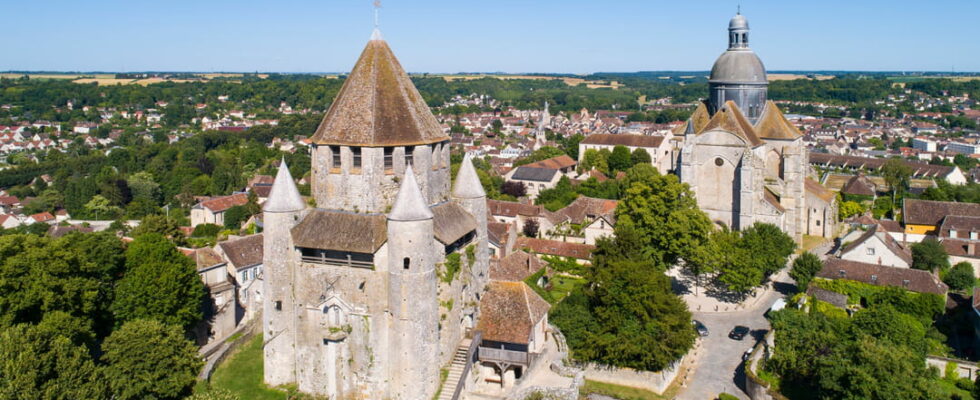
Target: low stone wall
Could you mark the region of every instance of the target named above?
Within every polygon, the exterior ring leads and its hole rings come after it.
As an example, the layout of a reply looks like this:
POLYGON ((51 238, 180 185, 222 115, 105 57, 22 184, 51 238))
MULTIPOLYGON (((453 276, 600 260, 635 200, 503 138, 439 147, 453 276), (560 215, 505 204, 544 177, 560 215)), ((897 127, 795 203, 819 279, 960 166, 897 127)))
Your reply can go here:
POLYGON ((261 314, 256 318, 252 319, 236 328, 228 337, 231 337, 238 333, 242 334, 234 340, 230 341, 225 341, 228 339, 222 339, 200 349, 198 354, 207 361, 198 376, 198 380, 209 380, 215 368, 230 354, 232 350, 251 339, 255 334, 259 332, 261 323, 261 314))
POLYGON ((557 388, 559 387, 545 387, 535 386, 527 387, 512 393, 506 397, 506 400, 523 400, 535 393, 540 393, 545 398, 551 400, 577 400, 580 396, 580 388, 585 384, 584 371, 579 370, 575 375, 572 383, 567 387, 557 388))
POLYGON ((585 364, 583 367, 586 379, 594 381, 642 389, 661 394, 670 386, 679 374, 680 366, 690 354, 690 352, 679 360, 675 361, 667 368, 661 371, 642 371, 629 368, 621 368, 613 367, 592 363, 585 364))
POLYGON ((928 366, 934 366, 938 368, 941 376, 944 376, 947 364, 952 363, 956 364, 957 368, 957 374, 962 378, 967 378, 972 381, 976 379, 980 370, 977 364, 969 361, 933 356, 927 356, 926 361, 928 366))
POLYGON ((769 384, 758 377, 756 372, 759 365, 759 361, 764 357, 767 351, 767 346, 771 346, 774 336, 773 330, 767 333, 766 340, 756 344, 749 358, 745 363, 745 390, 751 400, 788 400, 787 398, 769 387, 769 384))

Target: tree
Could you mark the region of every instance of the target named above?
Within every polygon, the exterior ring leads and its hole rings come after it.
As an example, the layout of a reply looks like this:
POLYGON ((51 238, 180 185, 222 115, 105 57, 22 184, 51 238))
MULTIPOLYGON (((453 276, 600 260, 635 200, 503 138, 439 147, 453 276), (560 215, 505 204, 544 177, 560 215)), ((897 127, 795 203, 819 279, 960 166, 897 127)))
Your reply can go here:
POLYGON ((204 286, 197 274, 195 265, 189 258, 180 253, 172 243, 159 234, 145 234, 136 238, 126 251, 126 273, 117 285, 115 299, 111 307, 118 323, 146 318, 155 319, 164 323, 189 329, 202 318, 201 308, 205 295, 204 286))
POLYGON ((845 201, 840 203, 838 219, 842 221, 850 217, 862 214, 864 211, 864 207, 860 203, 853 201, 845 201))
POLYGON ((225 211, 224 220, 224 226, 228 229, 237 230, 241 229, 241 225, 250 217, 246 206, 236 205, 225 211))
POLYGON ((100 195, 95 195, 92 199, 85 204, 85 208, 94 215, 96 219, 103 218, 111 219, 118 215, 120 211, 119 207, 111 205, 109 200, 100 195))
POLYGON ((890 188, 892 193, 892 204, 895 203, 897 194, 908 189, 909 181, 912 171, 910 167, 902 160, 897 158, 890 158, 881 168, 881 172, 883 177, 890 188))
POLYGON ((527 218, 522 228, 522 231, 525 236, 533 238, 537 237, 539 232, 539 225, 538 221, 534 218, 527 218))
POLYGON ((509 195, 518 198, 522 197, 526 195, 526 189, 525 185, 521 182, 515 181, 505 181, 501 186, 501 193, 509 195))
POLYGON ((548 210, 553 212, 565 207, 573 202, 578 196, 570 180, 567 176, 562 176, 554 188, 541 190, 535 200, 535 204, 542 205, 548 210))
POLYGON ((649 154, 646 150, 641 148, 636 148, 631 154, 631 166, 634 166, 638 164, 645 163, 651 163, 652 160, 649 154))
POLYGON ((72 342, 70 338, 37 326, 20 324, 0 330, 0 390, 0 399, 93 399, 106 398, 106 387, 99 370, 85 347, 72 342))
POLYGON ((701 283, 701 278, 706 275, 711 275, 719 272, 733 265, 744 265, 744 255, 736 245, 738 238, 737 232, 731 232, 726 228, 711 231, 709 238, 701 245, 697 247, 685 261, 683 268, 696 277, 695 288, 696 295, 701 283))
POLYGON ((128 185, 132 193, 133 198, 136 199, 142 198, 152 201, 155 205, 159 200, 160 186, 149 172, 141 171, 130 176, 127 180, 128 185))
POLYGON ((197 350, 191 342, 185 339, 180 327, 166 325, 154 320, 135 320, 126 323, 106 339, 102 346, 105 379, 115 399, 180 399, 189 394, 195 383, 197 375, 203 363, 198 357, 197 350))
POLYGON ((796 281, 798 290, 802 292, 806 291, 809 283, 822 268, 822 262, 816 255, 810 252, 804 252, 794 260, 792 268, 788 274, 796 281))
POLYGON ((198 224, 194 229, 192 235, 194 237, 216 237, 220 233, 223 228, 221 226, 214 224, 198 224))
POLYGON ((609 173, 608 161, 605 154, 595 149, 587 149, 584 154, 582 163, 580 164, 580 168, 583 172, 594 169, 605 174, 609 173))
POLYGON ((936 270, 945 271, 949 266, 948 255, 940 242, 932 238, 928 238, 911 246, 913 262, 912 265, 913 268, 935 272, 936 270))
POLYGON ((682 356, 693 345, 695 334, 690 326, 691 316, 684 301, 672 292, 670 280, 664 273, 667 265, 657 264, 657 260, 644 257, 640 251, 646 243, 639 233, 631 228, 617 226, 616 239, 602 238, 597 244, 593 266, 587 269, 586 279, 589 283, 584 293, 588 300, 596 322, 595 330, 589 333, 590 344, 585 348, 576 349, 583 358, 611 365, 654 371, 661 370, 682 356))
POLYGON ((633 164, 631 161, 631 155, 629 150, 626 146, 618 145, 613 148, 612 152, 608 158, 609 167, 611 171, 625 171, 630 168, 633 164))
POLYGON ((131 233, 132 237, 136 237, 153 233, 161 235, 172 240, 178 244, 182 244, 184 240, 184 236, 176 220, 162 215, 147 215, 142 219, 140 223, 131 233))
POLYGON ((976 280, 973 266, 968 262, 964 261, 956 264, 948 271, 944 275, 942 280, 951 288, 955 290, 965 290, 973 287, 976 280))
POLYGON ((680 258, 689 259, 694 251, 706 241, 712 226, 710 220, 698 207, 696 199, 687 184, 680 183, 676 175, 661 174, 650 164, 639 164, 627 170, 623 184, 623 195, 616 208, 617 226, 624 225, 635 229, 645 242, 643 255, 658 258, 658 265, 675 265, 680 258))
POLYGON ((792 254, 796 247, 795 241, 778 227, 772 224, 758 222, 742 231, 739 246, 746 250, 752 268, 762 271, 764 277, 767 277, 786 266, 788 257, 792 254))

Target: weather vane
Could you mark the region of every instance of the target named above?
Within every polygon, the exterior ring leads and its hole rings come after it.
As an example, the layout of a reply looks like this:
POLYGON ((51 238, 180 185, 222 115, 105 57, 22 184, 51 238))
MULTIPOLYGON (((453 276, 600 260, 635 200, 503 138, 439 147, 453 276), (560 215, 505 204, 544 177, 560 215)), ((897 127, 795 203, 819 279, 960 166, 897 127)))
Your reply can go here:
POLYGON ((373 4, 374 10, 374 22, 375 28, 379 28, 379 11, 381 7, 381 1, 379 0, 374 0, 373 4))

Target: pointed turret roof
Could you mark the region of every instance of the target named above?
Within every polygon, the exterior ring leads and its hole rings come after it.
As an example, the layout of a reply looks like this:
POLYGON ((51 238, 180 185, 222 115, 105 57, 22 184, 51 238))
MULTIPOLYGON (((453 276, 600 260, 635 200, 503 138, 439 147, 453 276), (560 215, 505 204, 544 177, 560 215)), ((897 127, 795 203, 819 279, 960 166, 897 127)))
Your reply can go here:
POLYGON ((761 138, 768 139, 793 140, 803 136, 796 127, 786 119, 775 103, 770 100, 766 104, 763 112, 754 126, 756 132, 761 138))
POLYGON ((387 44, 381 37, 380 32, 376 30, 361 55, 312 138, 315 144, 365 146, 405 146, 429 144, 449 139, 387 44))
POLYGON ((306 205, 297 188, 294 181, 283 158, 268 198, 263 207, 264 212, 289 212, 300 211, 304 209, 306 205))
POLYGON ((401 221, 419 221, 433 218, 433 214, 426 202, 420 189, 410 164, 406 169, 403 181, 394 201, 391 211, 388 216, 388 220, 401 221))
POLYGON ((472 163, 471 156, 469 154, 465 155, 456 177, 455 186, 453 192, 453 197, 464 199, 472 199, 485 197, 486 195, 478 176, 472 163))
POLYGON ((730 132, 744 139, 753 147, 763 144, 763 142, 756 133, 753 127, 744 116, 741 111, 733 101, 729 100, 725 104, 711 119, 702 130, 701 132, 706 132, 714 129, 718 129, 730 132))
POLYGON ((699 133, 707 124, 710 120, 712 118, 704 101, 698 103, 698 105, 695 110, 691 115, 685 125, 681 125, 681 129, 675 132, 682 135, 699 133))

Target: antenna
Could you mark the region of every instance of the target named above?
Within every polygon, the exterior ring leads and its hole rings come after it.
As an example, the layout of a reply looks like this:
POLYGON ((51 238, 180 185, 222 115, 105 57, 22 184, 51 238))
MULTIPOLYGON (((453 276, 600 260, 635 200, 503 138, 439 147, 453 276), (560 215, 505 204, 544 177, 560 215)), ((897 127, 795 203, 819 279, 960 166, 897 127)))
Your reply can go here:
POLYGON ((374 10, 374 27, 377 28, 379 27, 379 11, 381 7, 381 1, 379 0, 374 0, 373 4, 374 10))
POLYGON ((740 15, 740 2, 737 6, 737 15, 740 15))

